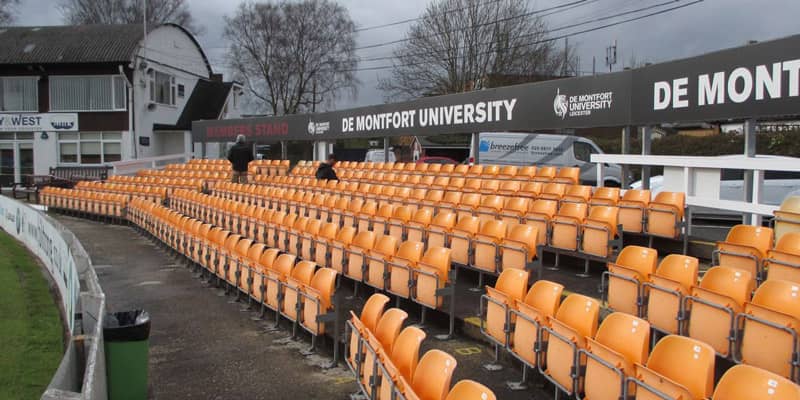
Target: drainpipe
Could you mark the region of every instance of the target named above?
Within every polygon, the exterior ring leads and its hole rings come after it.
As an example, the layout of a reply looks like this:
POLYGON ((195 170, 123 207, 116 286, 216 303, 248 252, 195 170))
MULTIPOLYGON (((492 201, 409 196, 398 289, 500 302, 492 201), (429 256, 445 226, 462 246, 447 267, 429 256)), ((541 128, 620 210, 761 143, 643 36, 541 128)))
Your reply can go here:
POLYGON ((125 80, 126 84, 128 105, 128 128, 132 138, 133 159, 137 159, 138 155, 136 137, 133 124, 133 83, 130 81, 128 79, 124 72, 122 65, 118 65, 119 72, 121 77, 125 80))

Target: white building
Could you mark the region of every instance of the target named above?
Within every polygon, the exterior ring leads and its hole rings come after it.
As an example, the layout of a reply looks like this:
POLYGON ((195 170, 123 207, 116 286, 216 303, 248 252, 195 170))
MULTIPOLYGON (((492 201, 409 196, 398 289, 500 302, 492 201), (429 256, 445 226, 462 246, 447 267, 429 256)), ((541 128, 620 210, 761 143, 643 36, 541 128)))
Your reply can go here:
MULTIPOLYGON (((54 166, 96 166, 118 161, 175 154, 200 155, 202 150, 193 148, 190 132, 193 119, 238 118, 241 86, 231 82, 223 82, 220 75, 214 74, 202 49, 192 34, 178 25, 166 24, 149 29, 146 39, 141 25, 97 25, 0 28, 0 185, 26 174, 45 175, 54 166)), ((208 154, 216 157, 217 147, 208 149, 208 154)))

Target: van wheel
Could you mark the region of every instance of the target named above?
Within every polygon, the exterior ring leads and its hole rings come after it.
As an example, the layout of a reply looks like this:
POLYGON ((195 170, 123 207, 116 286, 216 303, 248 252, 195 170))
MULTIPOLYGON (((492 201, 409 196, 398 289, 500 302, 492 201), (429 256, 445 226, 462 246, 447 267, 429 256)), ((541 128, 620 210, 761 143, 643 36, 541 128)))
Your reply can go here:
POLYGON ((608 181, 604 181, 604 186, 607 187, 620 187, 620 183, 615 181, 607 180, 608 181))

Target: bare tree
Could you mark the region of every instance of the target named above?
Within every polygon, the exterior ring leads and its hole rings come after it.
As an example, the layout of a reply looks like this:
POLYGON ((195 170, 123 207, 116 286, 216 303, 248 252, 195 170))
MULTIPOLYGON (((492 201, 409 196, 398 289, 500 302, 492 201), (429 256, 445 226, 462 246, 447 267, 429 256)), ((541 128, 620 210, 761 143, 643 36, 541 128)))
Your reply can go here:
POLYGON ((475 90, 493 86, 492 82, 506 82, 508 77, 523 77, 529 80, 556 75, 575 68, 563 68, 563 61, 574 62, 574 55, 565 57, 554 42, 547 39, 546 23, 529 8, 526 0, 505 0, 495 1, 473 0, 437 0, 427 6, 421 20, 410 27, 406 40, 401 47, 395 50, 391 77, 380 79, 378 87, 384 91, 387 99, 400 99, 475 90))
POLYGON ((0 0, 0 25, 8 25, 14 21, 14 12, 13 7, 19 4, 19 0, 0 0))
POLYGON ((355 55, 354 25, 347 10, 337 3, 326 0, 304 0, 297 2, 282 0, 276 3, 241 3, 234 17, 226 17, 225 38, 231 42, 228 56, 237 79, 242 80, 252 96, 262 104, 262 109, 275 115, 292 114, 314 110, 319 104, 330 104, 341 95, 348 92, 355 95, 357 81, 353 72, 357 63, 355 55))
MULTIPOLYGON (((121 24, 142 23, 144 19, 144 9, 142 0, 61 0, 59 7, 66 23, 78 25, 83 24, 121 24)), ((176 23, 195 33, 199 33, 185 0, 148 0, 144 2, 147 8, 147 20, 148 24, 156 25, 166 23, 176 23)))

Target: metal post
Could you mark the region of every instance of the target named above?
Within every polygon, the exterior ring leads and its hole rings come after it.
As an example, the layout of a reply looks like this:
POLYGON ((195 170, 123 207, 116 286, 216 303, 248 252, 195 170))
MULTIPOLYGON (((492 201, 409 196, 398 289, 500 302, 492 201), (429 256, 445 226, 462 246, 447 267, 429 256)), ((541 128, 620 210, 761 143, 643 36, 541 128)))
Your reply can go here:
POLYGON ((286 141, 282 141, 280 142, 281 146, 281 159, 285 160, 288 159, 287 154, 288 152, 287 145, 286 141))
MULTIPOLYGON (((641 154, 646 156, 651 154, 652 126, 646 126, 642 128, 641 135, 641 146, 642 144, 641 154)), ((641 174, 642 184, 642 189, 649 190, 650 188, 650 166, 643 165, 641 174)))
POLYGON ((207 142, 201 142, 201 158, 204 159, 206 158, 207 150, 207 142))
POLYGON ((471 153, 473 157, 472 163, 475 164, 479 164, 479 150, 480 146, 479 141, 479 133, 475 132, 473 134, 472 132, 471 145, 471 153))
MULTIPOLYGON (((744 150, 744 155, 747 157, 755 157, 756 153, 756 133, 755 129, 756 125, 756 121, 752 119, 744 121, 743 128, 743 132, 745 141, 744 150)), ((753 202, 754 176, 753 171, 745 170, 743 183, 744 201, 749 202, 753 202)), ((754 223, 754 220, 750 214, 743 214, 743 223, 748 224, 754 223)))
POLYGON ((389 160, 388 154, 389 150, 389 139, 388 137, 384 137, 383 140, 384 158, 384 162, 388 162, 389 160))
MULTIPOLYGON (((630 145, 631 131, 633 130, 633 126, 626 126, 622 131, 621 150, 621 154, 630 154, 630 145)), ((627 187, 629 183, 628 180, 628 174, 629 166, 625 164, 621 164, 621 186, 623 189, 627 187)))

